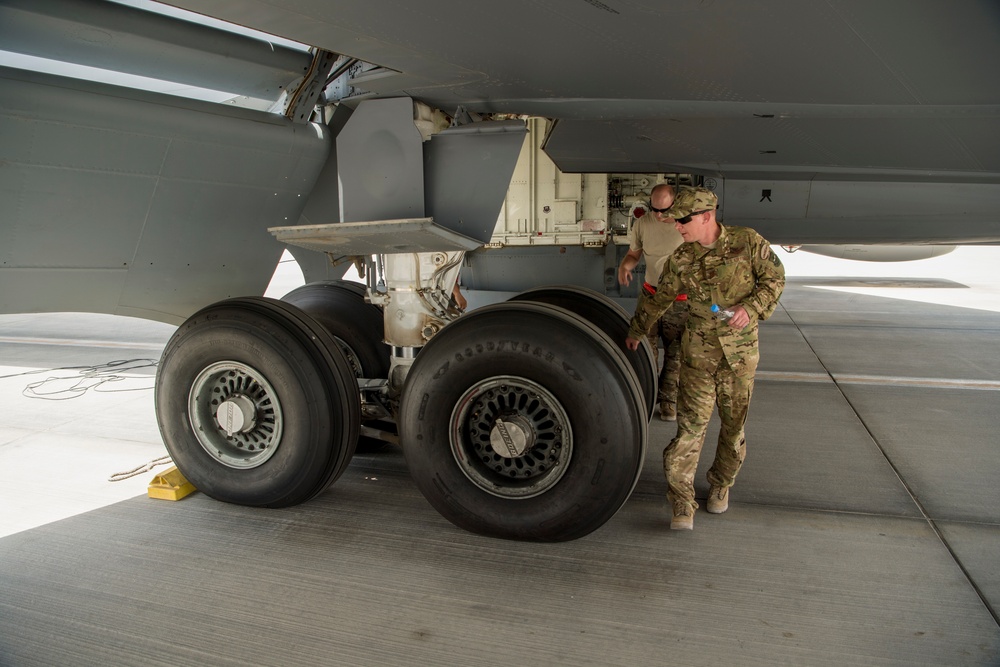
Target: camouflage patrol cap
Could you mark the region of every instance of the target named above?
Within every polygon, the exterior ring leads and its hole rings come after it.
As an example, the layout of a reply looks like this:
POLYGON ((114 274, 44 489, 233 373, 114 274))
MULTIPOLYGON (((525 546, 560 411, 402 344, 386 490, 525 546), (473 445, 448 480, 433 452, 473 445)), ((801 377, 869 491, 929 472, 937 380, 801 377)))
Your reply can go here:
POLYGON ((688 187, 678 191, 671 207, 664 215, 674 219, 683 218, 697 212, 717 209, 718 198, 712 191, 699 187, 694 188, 688 187))

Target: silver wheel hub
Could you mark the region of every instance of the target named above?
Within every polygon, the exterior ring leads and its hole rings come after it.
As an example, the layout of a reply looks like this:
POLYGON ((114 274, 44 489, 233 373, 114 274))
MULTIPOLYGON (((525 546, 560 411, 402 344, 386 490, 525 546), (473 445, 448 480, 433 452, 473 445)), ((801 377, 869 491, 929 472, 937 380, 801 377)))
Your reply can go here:
POLYGON ((497 376, 482 380, 470 387, 459 399, 452 413, 450 428, 450 444, 455 461, 467 478, 484 491, 501 498, 522 499, 537 496, 553 488, 566 472, 573 453, 572 433, 568 416, 559 401, 542 386, 529 379, 513 376, 497 376))
POLYGON ((261 372, 245 364, 233 361, 221 361, 213 364, 202 370, 191 385, 188 398, 188 413, 193 433, 205 451, 212 457, 227 467, 245 469, 253 468, 263 464, 276 453, 280 444, 283 427, 283 416, 276 392, 261 372))
POLYGON ((219 426, 230 436, 236 433, 245 433, 251 431, 256 423, 256 410, 255 405, 251 399, 243 395, 235 395, 222 403, 216 412, 216 418, 219 426))
POLYGON ((530 425, 519 414, 508 418, 506 422, 501 418, 497 419, 490 434, 490 444, 495 453, 505 458, 512 459, 523 455, 534 443, 534 435, 530 425))

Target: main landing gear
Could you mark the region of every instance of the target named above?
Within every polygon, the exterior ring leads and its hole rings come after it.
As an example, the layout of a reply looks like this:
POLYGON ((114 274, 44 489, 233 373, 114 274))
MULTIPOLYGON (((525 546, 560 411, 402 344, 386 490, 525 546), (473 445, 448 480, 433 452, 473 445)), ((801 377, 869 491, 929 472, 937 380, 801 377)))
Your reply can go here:
MULTIPOLYGON (((416 349, 383 344, 383 312, 391 309, 366 302, 364 287, 342 282, 308 284, 279 301, 263 298, 228 299, 200 310, 181 326, 166 346, 157 376, 156 409, 162 436, 177 467, 196 487, 215 499, 247 505, 281 507, 306 501, 328 488, 347 467, 367 423, 395 423, 411 477, 430 504, 455 525, 480 534, 511 539, 558 541, 582 537, 604 524, 624 504, 637 482, 645 454, 647 424, 655 399, 655 378, 648 344, 635 353, 623 348, 628 316, 604 296, 574 287, 540 288, 519 295, 510 301, 483 307, 452 321, 431 321, 442 314, 433 295, 420 296, 429 311, 419 325, 427 341, 416 349)), ((441 281, 435 291, 448 296, 452 282, 441 281)))

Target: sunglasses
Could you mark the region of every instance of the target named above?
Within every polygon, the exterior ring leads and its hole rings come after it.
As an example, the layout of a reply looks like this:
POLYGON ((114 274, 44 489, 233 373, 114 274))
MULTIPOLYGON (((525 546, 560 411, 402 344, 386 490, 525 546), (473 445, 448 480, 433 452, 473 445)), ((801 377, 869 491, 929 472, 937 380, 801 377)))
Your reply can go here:
POLYGON ((675 222, 680 223, 678 224, 684 225, 690 222, 693 216, 700 215, 707 212, 707 209, 702 211, 694 212, 686 216, 679 218, 675 218, 675 222))
POLYGON ((650 210, 655 213, 666 213, 671 207, 669 206, 665 208, 657 208, 650 205, 650 210))

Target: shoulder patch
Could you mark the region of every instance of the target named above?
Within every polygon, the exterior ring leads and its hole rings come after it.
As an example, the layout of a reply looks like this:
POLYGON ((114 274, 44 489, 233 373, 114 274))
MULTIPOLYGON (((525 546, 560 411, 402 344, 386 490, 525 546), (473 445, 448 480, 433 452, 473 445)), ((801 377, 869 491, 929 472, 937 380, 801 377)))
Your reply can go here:
POLYGON ((769 259, 771 255, 771 250, 768 244, 765 243, 760 246, 759 256, 762 261, 765 261, 769 259))

